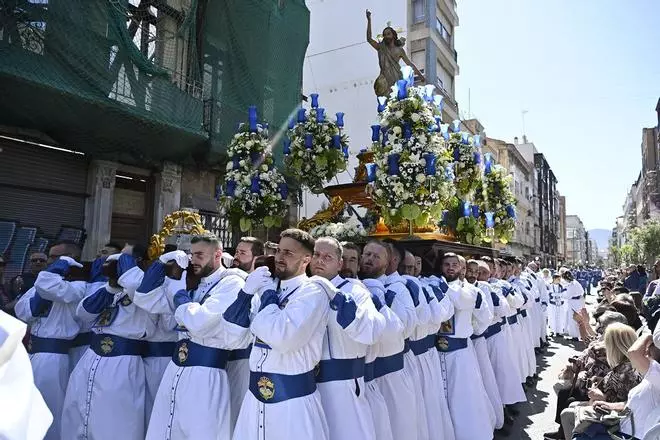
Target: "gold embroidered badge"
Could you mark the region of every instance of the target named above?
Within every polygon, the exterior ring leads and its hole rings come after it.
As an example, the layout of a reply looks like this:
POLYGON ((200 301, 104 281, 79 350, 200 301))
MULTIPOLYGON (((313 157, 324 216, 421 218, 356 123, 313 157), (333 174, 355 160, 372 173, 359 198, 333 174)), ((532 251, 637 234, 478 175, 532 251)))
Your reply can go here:
POLYGON ((262 376, 257 383, 257 387, 262 397, 266 400, 273 398, 275 393, 275 386, 273 382, 266 376, 262 376))

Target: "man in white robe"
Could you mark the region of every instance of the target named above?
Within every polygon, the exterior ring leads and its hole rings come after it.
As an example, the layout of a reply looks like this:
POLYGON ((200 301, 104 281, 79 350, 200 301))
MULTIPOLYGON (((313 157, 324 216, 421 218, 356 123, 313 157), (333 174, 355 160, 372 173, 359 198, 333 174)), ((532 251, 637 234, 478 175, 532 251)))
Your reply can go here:
POLYGON ((35 382, 53 416, 53 422, 46 435, 45 440, 56 440, 61 438, 61 415, 70 372, 69 351, 71 347, 71 342, 79 332, 80 327, 75 315, 77 305, 85 295, 86 281, 67 281, 72 267, 83 267, 74 258, 79 258, 79 249, 75 244, 63 243, 54 245, 49 252, 49 267, 38 274, 34 287, 24 294, 15 306, 16 316, 30 326, 30 335, 28 346, 35 382))
POLYGON ((366 395, 364 376, 367 348, 379 340, 386 325, 385 318, 376 310, 369 291, 360 283, 344 279, 339 274, 342 264, 343 248, 335 238, 325 237, 316 240, 311 266, 311 274, 329 279, 338 291, 331 301, 327 332, 323 346, 323 353, 316 379, 329 427, 331 440, 341 440, 349 438, 358 438, 366 440, 377 440, 373 416, 366 395))
POLYGON ((115 254, 108 257, 105 263, 111 273, 109 280, 103 287, 85 297, 78 306, 77 314, 82 322, 92 323, 93 334, 90 346, 72 372, 67 389, 62 418, 62 438, 77 438, 143 440, 145 435, 145 394, 146 384, 143 358, 146 338, 154 332, 155 323, 151 314, 134 304, 132 298, 143 277, 143 273, 133 256, 128 254, 115 254))
POLYGON ((443 371, 447 376, 449 408, 457 440, 487 440, 493 438, 493 424, 490 418, 491 406, 481 378, 478 361, 471 343, 470 337, 473 333, 472 318, 477 299, 471 290, 464 289, 459 278, 461 267, 458 256, 452 253, 445 253, 442 258, 442 272, 444 279, 440 281, 439 286, 443 293, 451 298, 454 304, 455 312, 454 316, 442 324, 438 333, 437 346, 443 371))
POLYGON ((576 341, 580 339, 580 334, 578 324, 573 316, 580 313, 585 306, 584 290, 578 281, 574 279, 573 274, 567 270, 562 273, 562 284, 565 290, 562 293, 566 302, 568 311, 568 317, 567 330, 568 336, 572 338, 576 341))
POLYGON ((520 344, 524 358, 523 369, 525 376, 525 382, 528 387, 533 387, 535 383, 533 377, 536 373, 536 354, 534 350, 534 340, 536 336, 536 327, 533 322, 533 316, 531 313, 534 303, 534 294, 531 289, 533 287, 531 282, 525 278, 521 278, 521 263, 517 258, 513 258, 509 261, 511 270, 509 273, 509 283, 521 294, 524 299, 523 305, 518 310, 518 317, 521 328, 521 337, 520 344))
POLYGON ((28 355, 21 342, 26 332, 26 324, 0 310, 0 413, 2 417, 0 424, 0 438, 7 440, 42 440, 52 422, 53 418, 41 395, 35 385, 28 355))
POLYGON ((163 255, 149 267, 135 296, 141 307, 155 314, 169 314, 175 317, 180 335, 171 360, 163 376, 154 403, 146 437, 151 440, 204 438, 209 439, 230 439, 230 401, 229 384, 225 368, 230 350, 243 346, 250 337, 249 330, 229 324, 223 317, 223 313, 236 299, 241 289, 252 289, 244 281, 244 271, 222 267, 222 246, 218 238, 211 233, 191 238, 191 258, 182 251, 174 251, 163 255), (168 282, 166 292, 159 288, 164 284, 165 272, 164 264, 175 264, 172 279, 168 282), (186 289, 186 270, 190 271, 200 280, 196 287, 186 289))
POLYGON ((561 277, 559 274, 555 274, 552 278, 551 283, 548 287, 549 293, 548 320, 551 334, 555 337, 561 337, 565 331, 564 314, 565 316, 564 307, 565 300, 562 294, 563 287, 560 285, 561 277))
POLYGON ((275 259, 275 276, 279 282, 275 284, 267 267, 261 267, 251 274, 248 280, 263 273, 264 281, 252 292, 242 292, 225 314, 225 319, 239 327, 248 326, 255 336, 250 357, 250 378, 249 389, 244 399, 233 435, 233 440, 250 440, 329 439, 329 430, 316 382, 315 369, 321 360, 330 309, 327 292, 337 293, 335 287, 327 280, 317 277, 311 279, 306 276, 306 269, 311 260, 314 249, 314 239, 306 232, 295 229, 282 231, 275 259), (255 313, 250 322, 249 310, 254 298, 255 313))

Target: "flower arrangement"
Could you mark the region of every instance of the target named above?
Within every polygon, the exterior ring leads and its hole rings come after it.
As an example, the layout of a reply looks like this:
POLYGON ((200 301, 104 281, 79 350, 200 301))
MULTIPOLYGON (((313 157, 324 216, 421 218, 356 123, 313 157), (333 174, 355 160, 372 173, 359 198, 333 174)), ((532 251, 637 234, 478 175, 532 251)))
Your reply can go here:
POLYGON ((319 107, 318 100, 318 94, 311 94, 312 102, 310 110, 299 108, 295 119, 289 122, 287 134, 283 141, 285 159, 284 162, 288 173, 303 186, 317 194, 322 193, 324 185, 338 174, 345 170, 348 162, 348 137, 342 132, 344 114, 340 112, 336 113, 336 122, 330 121, 327 117, 324 108, 319 107))
POLYGON ((492 163, 490 156, 486 154, 485 161, 485 172, 476 193, 476 200, 484 214, 487 230, 485 241, 490 242, 496 240, 504 244, 510 242, 514 235, 516 213, 515 210, 516 200, 514 195, 511 190, 512 177, 504 167, 492 163))
POLYGON ((224 187, 219 199, 221 210, 227 214, 232 225, 240 227, 241 231, 246 232, 251 230, 254 224, 262 224, 267 228, 281 226, 282 220, 287 208, 288 188, 283 177, 273 165, 273 159, 268 137, 268 128, 266 124, 257 124, 256 107, 252 106, 249 110, 249 124, 240 124, 228 147, 228 155, 229 159, 224 187))
POLYGON ((454 193, 451 168, 451 156, 440 133, 440 118, 442 103, 440 95, 433 95, 433 86, 413 87, 412 75, 403 67, 405 80, 400 80, 394 86, 389 100, 379 96, 380 123, 372 126, 372 147, 374 162, 367 165, 367 179, 370 183, 368 190, 379 209, 386 225, 395 227, 407 219, 412 233, 412 225, 422 226, 435 221, 441 216, 443 208, 454 193))
POLYGON ((480 142, 480 135, 470 136, 468 133, 460 132, 460 121, 457 120, 453 122, 453 133, 449 134, 447 126, 443 124, 442 129, 443 135, 449 141, 449 150, 451 151, 454 161, 455 186, 458 197, 465 200, 473 200, 475 192, 481 179, 481 154, 479 146, 480 142))
POLYGON ((366 230, 356 218, 352 217, 342 223, 325 223, 315 227, 310 230, 310 234, 315 238, 327 236, 333 237, 340 241, 348 241, 359 242, 363 241, 367 234, 366 230))

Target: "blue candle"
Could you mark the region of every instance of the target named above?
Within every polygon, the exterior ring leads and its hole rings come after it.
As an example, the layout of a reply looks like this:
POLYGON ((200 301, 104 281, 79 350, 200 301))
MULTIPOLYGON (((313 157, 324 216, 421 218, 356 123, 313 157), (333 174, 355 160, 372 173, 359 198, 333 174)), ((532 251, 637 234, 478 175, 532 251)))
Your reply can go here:
POLYGON ((279 192, 282 199, 285 200, 288 198, 289 192, 288 185, 285 183, 280 183, 278 186, 279 192))
POLYGON ((259 152, 252 152, 250 154, 252 165, 257 165, 260 161, 261 163, 262 156, 263 155, 259 152))
POLYGON ((476 165, 480 165, 481 161, 481 155, 478 151, 474 153, 474 160, 476 165))
POLYGON ((341 149, 341 136, 338 134, 332 136, 332 146, 337 149, 341 149))
POLYGON ((457 146, 455 146, 453 152, 453 157, 455 161, 459 161, 460 159, 460 148, 457 146))
POLYGON ((304 138, 304 142, 306 149, 311 149, 313 146, 313 135, 309 133, 307 133, 304 138))
POLYGON ((486 153, 485 156, 485 174, 487 175, 491 173, 492 169, 492 157, 490 153, 486 153))
POLYGON ((478 134, 473 136, 473 141, 476 146, 480 146, 481 144, 481 136, 478 134))
POLYGON ((323 108, 317 108, 316 111, 316 119, 317 123, 320 123, 324 121, 325 117, 325 109, 323 108))
POLYGON ((373 163, 366 163, 365 166, 367 173, 367 181, 370 182, 374 182, 376 179, 376 175, 377 165, 373 163))
POLYGON ((288 129, 293 129, 295 126, 296 121, 292 118, 291 120, 290 118, 288 125, 288 129))
POLYGON ((436 131, 439 132, 441 131, 442 127, 442 122, 440 117, 435 117, 435 120, 437 128, 436 131))
POLYGON ((406 139, 410 139, 412 135, 412 128, 410 123, 408 122, 404 122, 403 125, 403 137, 406 139))
POLYGON ((344 127, 344 113, 342 112, 337 112, 336 115, 336 123, 339 128, 344 127))
POLYGON ((291 140, 288 138, 284 138, 283 141, 283 151, 284 155, 289 155, 291 152, 291 140))
POLYGON ((435 88, 435 86, 431 84, 424 86, 424 95, 425 101, 429 102, 429 103, 433 101, 434 99, 433 93, 435 88))
POLYGON ((463 217, 470 217, 471 213, 471 205, 469 202, 465 201, 462 205, 463 209, 463 217))
POLYGON ((259 193, 260 191, 260 181, 258 176, 253 176, 251 179, 251 187, 250 189, 252 193, 259 193))
POLYGON ((372 132, 372 141, 374 142, 378 142, 380 139, 380 125, 376 124, 371 126, 372 132))
POLYGON ((469 134, 467 133, 462 133, 461 136, 461 142, 465 145, 469 145, 469 134))
POLYGON ((480 213, 479 206, 477 205, 472 205, 472 215, 474 218, 478 218, 480 213))
POLYGON ((319 103, 318 100, 319 96, 317 93, 313 93, 310 95, 311 99, 311 107, 313 108, 317 108, 319 107, 319 103))
POLYGON ((515 207, 512 205, 507 205, 506 208, 506 212, 509 217, 513 219, 517 218, 516 217, 515 207))
POLYGON ((229 180, 226 184, 226 193, 228 197, 233 197, 235 193, 236 186, 236 182, 233 180, 229 180))
POLYGON ((415 77, 412 67, 408 66, 409 65, 405 65, 401 67, 401 71, 403 80, 405 80, 408 87, 413 86, 414 82, 414 75, 415 77))
POLYGON ((342 147, 342 151, 345 159, 348 159, 349 157, 349 149, 348 145, 343 145, 342 147))
POLYGON ((494 213, 492 212, 487 212, 485 213, 486 221, 486 227, 489 228, 494 228, 495 224, 494 219, 494 213))
POLYGON ((453 132, 456 133, 460 132, 460 119, 459 121, 458 119, 453 121, 453 132))
POLYGON ((303 123, 306 122, 307 118, 306 117, 306 112, 304 108, 300 108, 298 111, 297 116, 297 120, 299 123, 303 123))
POLYGON ((248 113, 249 128, 251 132, 256 132, 257 130, 257 107, 253 105, 249 106, 248 113))
POLYGON ((377 96, 378 106, 378 113, 382 113, 386 108, 387 98, 383 96, 379 96, 378 98, 377 96))
POLYGON ((404 78, 404 80, 398 80, 396 84, 397 86, 397 98, 398 100, 402 100, 407 98, 407 82, 404 78))
POLYGON ((431 153, 427 153, 423 155, 426 163, 425 166, 425 174, 428 176, 434 176, 436 173, 436 158, 435 154, 431 153))
POLYGON ((240 168, 240 157, 236 156, 235 156, 232 158, 233 168, 235 170, 239 168, 240 168))
POLYGON ((442 111, 443 103, 443 96, 438 94, 437 93, 434 97, 433 95, 433 102, 440 111, 442 111))
POLYGON ((382 133, 382 145, 385 146, 388 141, 388 132, 386 127, 384 127, 381 129, 382 133))
POLYGON ((387 159, 388 163, 388 174, 391 175, 398 175, 399 173, 399 164, 400 154, 398 153, 391 153, 393 154, 389 154, 387 159))

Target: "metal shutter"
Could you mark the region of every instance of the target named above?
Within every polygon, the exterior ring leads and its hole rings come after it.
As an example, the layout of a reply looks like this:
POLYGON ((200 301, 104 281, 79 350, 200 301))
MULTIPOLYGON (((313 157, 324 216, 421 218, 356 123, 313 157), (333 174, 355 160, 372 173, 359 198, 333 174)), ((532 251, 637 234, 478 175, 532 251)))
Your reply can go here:
POLYGON ((38 226, 45 235, 55 237, 61 225, 83 227, 87 180, 88 164, 84 156, 0 138, 0 218, 14 219, 26 224, 38 226))

